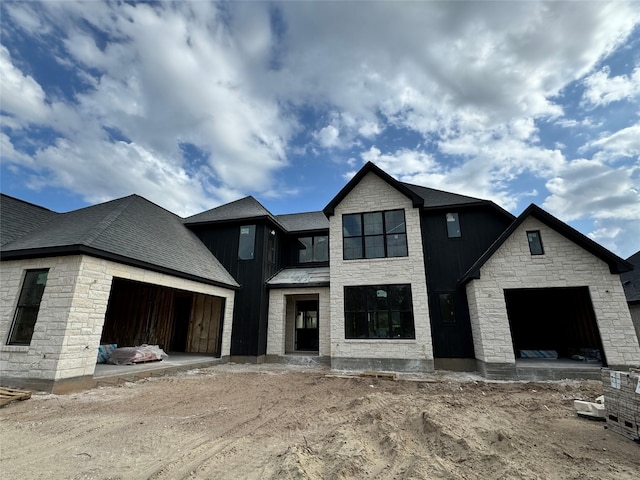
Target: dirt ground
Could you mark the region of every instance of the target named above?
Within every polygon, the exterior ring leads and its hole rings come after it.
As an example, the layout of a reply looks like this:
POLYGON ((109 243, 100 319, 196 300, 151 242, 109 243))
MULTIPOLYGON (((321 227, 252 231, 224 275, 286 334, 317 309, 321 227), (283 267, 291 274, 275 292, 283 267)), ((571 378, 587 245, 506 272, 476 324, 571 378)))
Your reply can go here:
POLYGON ((255 366, 230 364, 63 396, 40 394, 0 409, 0 476, 4 479, 269 479, 273 478, 354 479, 633 479, 640 478, 640 445, 604 428, 605 424, 577 418, 572 405, 574 399, 592 400, 602 393, 601 383, 572 381, 533 383, 487 382, 467 374, 429 375, 418 381, 337 376, 328 371, 269 365, 255 366))

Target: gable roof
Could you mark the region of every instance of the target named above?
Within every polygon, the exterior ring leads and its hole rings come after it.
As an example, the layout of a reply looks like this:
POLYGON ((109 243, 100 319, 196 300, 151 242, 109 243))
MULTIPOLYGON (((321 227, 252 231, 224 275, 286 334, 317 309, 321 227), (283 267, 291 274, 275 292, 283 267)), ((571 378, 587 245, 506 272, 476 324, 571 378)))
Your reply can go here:
POLYGON ((470 268, 463 276, 460 281, 461 284, 465 284, 474 279, 480 278, 480 271, 482 267, 488 260, 511 235, 529 216, 533 216, 593 255, 607 263, 612 274, 619 274, 633 269, 632 265, 595 242, 534 204, 530 204, 498 238, 489 248, 470 268))
POLYGON ((414 207, 420 207, 424 209, 434 209, 448 207, 475 206, 486 205, 497 209, 511 218, 515 217, 491 201, 430 188, 398 181, 371 162, 367 162, 363 167, 343 188, 328 204, 323 211, 327 217, 333 215, 336 207, 368 173, 373 173, 411 200, 414 207))
POLYGON ((308 231, 329 229, 329 222, 323 211, 318 211, 312 212, 280 215, 275 216, 277 219, 288 232, 292 233, 308 231))
POLYGON ((627 302, 635 304, 640 304, 640 251, 627 258, 627 262, 634 266, 633 270, 621 274, 621 279, 627 300, 627 302))
POLYGON ((243 198, 186 218, 183 221, 185 225, 197 225, 238 220, 269 220, 278 226, 282 227, 273 215, 251 195, 243 198))
POLYGON ((17 239, 50 221, 60 214, 47 209, 4 194, 0 194, 0 245, 4 245, 17 239))
POLYGON ((411 200, 414 207, 422 207, 424 203, 424 199, 418 194, 411 190, 407 185, 400 182, 395 179, 371 162, 367 162, 354 176, 327 205, 323 210, 324 214, 328 217, 334 215, 335 208, 368 173, 373 173, 411 200))
POLYGON ((3 260, 74 254, 86 254, 206 283, 228 287, 238 287, 237 283, 207 248, 199 240, 196 235, 184 226, 180 217, 136 195, 126 197, 62 214, 19 238, 2 246, 0 253, 3 260))

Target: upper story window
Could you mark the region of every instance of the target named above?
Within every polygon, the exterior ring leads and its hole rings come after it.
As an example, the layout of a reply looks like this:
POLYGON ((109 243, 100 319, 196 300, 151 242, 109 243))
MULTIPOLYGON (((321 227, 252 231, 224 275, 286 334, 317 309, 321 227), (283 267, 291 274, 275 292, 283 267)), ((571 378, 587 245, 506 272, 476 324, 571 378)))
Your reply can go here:
POLYGON ((448 238, 456 238, 461 237, 461 231, 459 217, 458 213, 446 213, 446 221, 448 238))
POLYGON ((42 269, 38 270, 27 270, 20 294, 13 322, 7 343, 10 345, 29 345, 31 341, 40 305, 47 279, 48 269, 42 269))
POLYGON ((240 226, 239 244, 238 253, 238 258, 241 260, 249 260, 254 259, 255 243, 255 232, 257 226, 253 225, 240 226))
POLYGON ((298 250, 298 259, 299 263, 320 262, 325 262, 329 260, 328 245, 328 236, 324 235, 318 236, 298 237, 299 252, 298 250))
POLYGON ((407 256, 408 252, 404 209, 343 215, 343 256, 344 260, 370 258, 399 257, 407 256))
POLYGON ((275 230, 271 230, 268 232, 267 245, 267 262, 271 265, 276 265, 276 234, 275 230))
POLYGON ((543 255, 544 251, 540 235, 540 231, 527 231, 527 236, 530 252, 533 255, 543 255))

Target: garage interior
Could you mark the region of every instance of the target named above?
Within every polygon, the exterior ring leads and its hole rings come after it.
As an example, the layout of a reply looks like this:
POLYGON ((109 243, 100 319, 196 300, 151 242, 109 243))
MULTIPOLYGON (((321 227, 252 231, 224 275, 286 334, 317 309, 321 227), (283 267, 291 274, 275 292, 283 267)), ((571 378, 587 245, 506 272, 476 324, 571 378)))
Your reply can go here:
POLYGON ((208 356, 219 357, 221 352, 222 330, 225 302, 224 298, 165 287, 118 278, 114 278, 112 284, 100 344, 116 344, 120 347, 147 345, 159 345, 167 354, 178 353, 205 354, 208 356))
POLYGON ((525 350, 557 353, 557 361, 562 362, 571 361, 577 363, 606 366, 605 356, 588 287, 568 287, 560 288, 508 289, 504 291, 514 350, 519 362, 522 357, 521 351, 525 350))

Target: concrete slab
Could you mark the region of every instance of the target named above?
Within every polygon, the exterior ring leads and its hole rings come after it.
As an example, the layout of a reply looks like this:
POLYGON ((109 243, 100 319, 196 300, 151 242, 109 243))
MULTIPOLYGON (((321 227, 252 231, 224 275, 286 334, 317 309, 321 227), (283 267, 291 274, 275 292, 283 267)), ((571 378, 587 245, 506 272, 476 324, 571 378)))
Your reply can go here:
POLYGON ((134 381, 151 376, 155 376, 164 375, 197 368, 204 368, 225 363, 228 359, 221 359, 208 355, 200 354, 172 353, 168 358, 161 361, 129 365, 121 365, 97 364, 94 373, 93 377, 97 385, 118 384, 127 381, 134 381))

